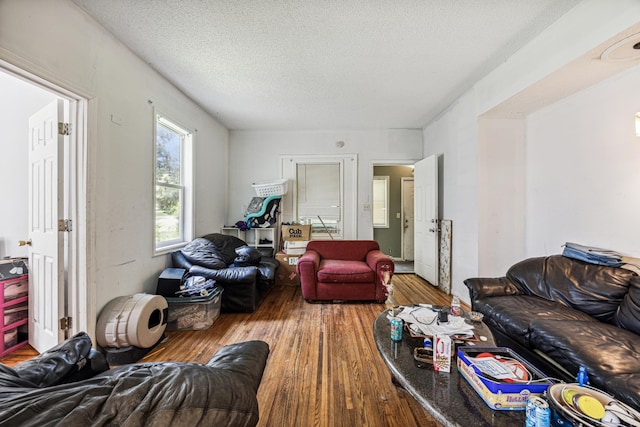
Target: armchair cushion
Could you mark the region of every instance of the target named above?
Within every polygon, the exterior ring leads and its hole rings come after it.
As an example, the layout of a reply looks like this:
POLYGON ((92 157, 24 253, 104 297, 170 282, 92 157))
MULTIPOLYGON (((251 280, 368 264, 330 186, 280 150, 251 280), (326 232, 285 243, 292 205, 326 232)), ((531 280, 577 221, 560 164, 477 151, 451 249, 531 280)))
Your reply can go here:
POLYGON ((181 251, 184 256, 190 263, 202 266, 211 269, 222 269, 228 267, 222 255, 218 253, 214 244, 210 241, 204 238, 196 238, 185 246, 181 251))
POLYGON ((321 262, 318 270, 317 277, 320 282, 335 283, 339 282, 356 283, 372 283, 375 279, 375 272, 365 263, 361 261, 337 260, 326 259, 321 262))

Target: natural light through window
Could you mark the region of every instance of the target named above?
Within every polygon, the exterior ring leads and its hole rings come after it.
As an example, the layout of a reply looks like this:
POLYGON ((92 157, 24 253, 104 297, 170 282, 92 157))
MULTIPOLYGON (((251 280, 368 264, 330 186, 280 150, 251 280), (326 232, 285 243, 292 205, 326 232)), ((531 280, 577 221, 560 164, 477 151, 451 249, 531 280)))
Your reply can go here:
POLYGON ((156 115, 155 138, 155 245, 156 251, 162 251, 184 243, 192 239, 191 223, 192 199, 191 193, 192 183, 192 133, 161 115, 156 115))
POLYGON ((372 192, 373 196, 372 213, 373 226, 377 228, 389 228, 388 206, 389 176, 375 176, 373 179, 373 187, 372 192))

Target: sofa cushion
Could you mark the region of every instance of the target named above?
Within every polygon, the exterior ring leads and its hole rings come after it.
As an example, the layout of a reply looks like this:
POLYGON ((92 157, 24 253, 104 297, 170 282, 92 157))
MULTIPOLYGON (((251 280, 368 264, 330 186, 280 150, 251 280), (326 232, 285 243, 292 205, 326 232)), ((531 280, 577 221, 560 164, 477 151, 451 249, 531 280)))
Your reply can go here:
POLYGON ((507 277, 512 280, 527 293, 551 300, 582 311, 602 321, 612 323, 617 309, 628 291, 630 279, 635 276, 634 272, 625 269, 595 265, 559 255, 545 257, 531 258, 517 263, 508 270, 507 277))
POLYGON ((630 282, 629 292, 625 296, 616 313, 614 323, 619 326, 640 335, 640 277, 636 276, 630 282))
POLYGON ((359 261, 345 260, 323 259, 320 263, 317 276, 319 282, 328 283, 370 283, 374 281, 375 277, 375 273, 365 262, 359 261))
POLYGON ((635 409, 640 410, 640 393, 638 392, 640 389, 640 372, 633 373, 628 373, 611 376, 607 379, 608 386, 610 390, 615 390, 612 395, 626 403, 635 407, 635 409))
POLYGON ((483 320, 491 329, 505 334, 524 346, 529 346, 530 323, 532 319, 561 320, 574 320, 586 322, 598 322, 593 318, 582 312, 539 297, 526 295, 516 295, 512 296, 506 296, 482 298, 474 302, 474 310, 482 312, 485 316, 483 320))
POLYGON ((616 392, 607 383, 612 376, 640 373, 640 359, 638 355, 640 348, 640 336, 610 324, 599 322, 535 320, 530 324, 530 340, 533 347, 543 352, 559 363, 571 373, 577 373, 579 366, 583 365, 588 367, 588 373, 591 385, 612 393, 616 392))

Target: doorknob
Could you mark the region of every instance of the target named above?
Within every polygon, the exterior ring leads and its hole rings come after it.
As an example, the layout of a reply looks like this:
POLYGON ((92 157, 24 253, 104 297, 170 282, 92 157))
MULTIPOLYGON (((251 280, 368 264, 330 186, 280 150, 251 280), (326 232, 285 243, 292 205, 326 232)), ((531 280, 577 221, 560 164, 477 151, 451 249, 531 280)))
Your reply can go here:
POLYGON ((22 240, 18 240, 20 241, 18 242, 19 246, 26 246, 24 245, 31 246, 32 244, 32 243, 31 239, 30 239, 26 241, 22 240))

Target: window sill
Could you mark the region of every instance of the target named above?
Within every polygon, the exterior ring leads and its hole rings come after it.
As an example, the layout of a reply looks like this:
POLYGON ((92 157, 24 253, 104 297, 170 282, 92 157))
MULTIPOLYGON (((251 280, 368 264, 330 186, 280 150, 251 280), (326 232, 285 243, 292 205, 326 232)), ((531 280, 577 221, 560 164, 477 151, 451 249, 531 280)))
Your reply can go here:
POLYGON ((154 251, 153 256, 158 256, 165 255, 180 249, 186 246, 187 242, 180 242, 182 243, 171 244, 173 245, 164 246, 160 248, 155 248, 154 251))

